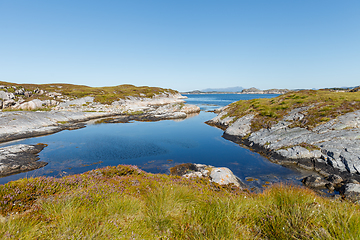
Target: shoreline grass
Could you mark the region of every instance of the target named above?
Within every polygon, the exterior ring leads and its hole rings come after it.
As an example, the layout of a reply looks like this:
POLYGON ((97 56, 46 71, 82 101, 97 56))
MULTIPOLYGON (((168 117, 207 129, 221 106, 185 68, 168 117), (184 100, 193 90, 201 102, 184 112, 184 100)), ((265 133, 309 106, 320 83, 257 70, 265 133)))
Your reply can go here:
POLYGON ((262 99, 242 100, 232 103, 225 111, 228 113, 222 117, 224 118, 229 116, 232 117, 236 117, 232 120, 234 121, 248 114, 256 114, 251 124, 252 133, 263 128, 268 128, 275 124, 293 109, 304 107, 308 107, 308 109, 302 112, 305 116, 304 118, 293 121, 291 127, 301 127, 311 129, 322 123, 327 122, 341 115, 358 110, 360 110, 360 92, 339 92, 331 90, 303 90, 290 92, 271 99, 262 99))
POLYGON ((133 166, 108 167, 61 178, 47 178, 43 177, 17 180, 0 186, 0 206, 1 211, 0 238, 5 239, 360 239, 360 206, 350 202, 321 197, 314 192, 299 186, 281 185, 273 185, 260 194, 254 194, 229 186, 223 187, 201 178, 187 179, 176 176, 146 173, 133 166))

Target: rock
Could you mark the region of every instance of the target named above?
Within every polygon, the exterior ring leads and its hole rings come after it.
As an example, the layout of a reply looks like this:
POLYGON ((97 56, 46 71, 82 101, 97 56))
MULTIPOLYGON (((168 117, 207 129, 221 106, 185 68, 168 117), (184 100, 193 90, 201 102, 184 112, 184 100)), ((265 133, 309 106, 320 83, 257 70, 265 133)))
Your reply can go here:
POLYGON ((319 150, 315 150, 311 151, 307 150, 307 149, 300 146, 296 146, 286 149, 281 149, 276 151, 276 153, 277 153, 285 158, 292 159, 304 159, 319 158, 321 157, 321 153, 319 150))
POLYGON ((18 89, 14 92, 15 94, 16 95, 24 95, 24 89, 18 89))
POLYGON ((69 101, 64 102, 59 104, 59 107, 69 107, 74 106, 72 107, 79 106, 77 107, 81 106, 86 105, 90 103, 93 103, 94 101, 94 97, 84 97, 82 98, 81 98, 69 101))
POLYGON ((171 168, 170 169, 170 173, 173 175, 182 176, 190 172, 197 171, 198 169, 198 168, 195 164, 191 163, 183 163, 185 164, 180 164, 175 166, 171 168))
POLYGON ((3 102, 0 98, 0 109, 3 109, 3 102))
POLYGON ((27 98, 32 96, 32 92, 30 91, 26 91, 25 93, 24 91, 24 96, 27 98))
POLYGON ((238 187, 242 187, 240 186, 243 185, 239 179, 235 176, 229 168, 222 167, 220 168, 212 168, 210 174, 211 181, 215 182, 221 185, 233 184, 238 187))
POLYGON ((346 198, 350 200, 355 202, 360 201, 360 184, 350 183, 348 183, 344 185, 343 186, 340 190, 340 194, 341 194, 346 198))
POLYGON ((5 100, 10 100, 15 98, 15 95, 12 93, 7 92, 3 91, 0 91, 0 99, 5 100))
MULTIPOLYGON (((186 112, 198 111, 198 107, 194 106, 184 105, 180 94, 161 94, 152 98, 130 98, 123 100, 116 101, 111 105, 94 102, 94 97, 86 97, 79 99, 63 102, 48 99, 43 101, 36 99, 25 103, 21 97, 16 104, 14 99, 3 101, 3 106, 7 107, 11 106, 15 109, 35 110, 43 106, 52 107, 53 111, 35 112, 0 112, 0 142, 2 142, 54 133, 66 129, 71 129, 73 124, 99 118, 107 118, 117 116, 127 116, 126 120, 151 121, 155 121, 169 119, 182 119, 188 116, 186 112), (180 108, 184 108, 183 112, 180 108)), ((52 92, 45 94, 50 97, 62 97, 60 93, 52 92)))
POLYGON ((236 120, 231 126, 226 129, 225 134, 233 136, 238 136, 242 138, 243 137, 251 133, 251 122, 254 117, 254 115, 250 114, 245 116, 244 116, 236 120))
POLYGON ((252 114, 245 115, 234 122, 231 117, 225 117, 227 114, 227 107, 223 108, 216 117, 207 122, 211 125, 221 126, 225 130, 223 137, 230 140, 244 144, 251 147, 265 155, 274 159, 280 163, 286 164, 291 162, 301 167, 318 172, 323 176, 327 176, 335 173, 343 178, 343 180, 352 178, 360 180, 360 150, 358 146, 360 145, 360 110, 342 115, 325 123, 319 125, 312 129, 308 129, 290 126, 294 121, 298 121, 305 118, 306 112, 311 106, 294 109, 276 123, 269 128, 264 128, 254 132, 251 129, 252 114))
POLYGON ((13 174, 36 169, 40 168, 48 164, 37 160, 39 160, 37 153, 39 153, 46 145, 43 144, 33 145, 18 144, 16 145, 0 148, 0 177, 7 176, 13 174))
POLYGON ((3 109, 6 108, 10 107, 16 104, 16 102, 12 99, 8 100, 3 101, 3 109))
POLYGON ((309 176, 308 176, 303 179, 302 178, 302 183, 306 186, 312 188, 322 188, 326 186, 326 185, 330 182, 319 176, 311 175, 309 176))
POLYGON ((342 181, 343 183, 343 178, 338 175, 334 174, 329 175, 327 178, 326 176, 326 180, 330 182, 331 183, 336 185, 341 183, 342 181))
POLYGON ((33 110, 37 109, 42 108, 43 104, 43 101, 42 101, 38 99, 33 99, 35 100, 31 100, 31 101, 20 104, 17 108, 19 109, 28 110, 33 110))
POLYGON ((181 107, 180 111, 183 112, 187 114, 200 112, 200 108, 198 106, 189 104, 185 104, 185 105, 181 107))
POLYGON ((231 170, 225 167, 218 168, 208 165, 200 164, 184 163, 186 164, 181 164, 171 168, 170 171, 171 174, 174 175, 182 176, 186 178, 197 177, 202 177, 209 178, 210 181, 217 183, 221 185, 233 184, 241 189, 247 186, 237 177, 233 174, 231 170))

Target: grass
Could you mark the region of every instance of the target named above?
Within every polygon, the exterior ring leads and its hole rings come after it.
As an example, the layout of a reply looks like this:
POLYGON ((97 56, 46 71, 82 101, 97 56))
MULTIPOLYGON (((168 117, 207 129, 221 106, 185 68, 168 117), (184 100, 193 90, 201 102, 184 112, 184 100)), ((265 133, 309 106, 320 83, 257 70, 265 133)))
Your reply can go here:
POLYGON ((231 116, 235 117, 233 121, 235 121, 239 118, 248 114, 253 114, 256 116, 252 121, 251 127, 253 132, 264 128, 268 128, 275 124, 293 109, 301 107, 310 107, 307 111, 303 113, 306 117, 293 121, 291 127, 301 127, 311 129, 322 123, 329 121, 341 115, 358 110, 360 109, 360 92, 339 92, 331 90, 301 90, 303 91, 290 92, 271 99, 263 99, 243 100, 230 104, 226 111, 228 114, 223 117, 231 116))
MULTIPOLYGON (((139 87, 127 84, 115 86, 107 87, 91 87, 83 85, 63 84, 18 84, 0 81, 0 85, 9 87, 13 86, 25 88, 28 91, 33 91, 37 89, 41 89, 50 92, 57 92, 63 95, 72 99, 76 98, 80 98, 88 96, 93 96, 95 102, 99 102, 105 104, 110 104, 114 101, 125 98, 130 96, 135 97, 145 97, 150 98, 158 94, 165 93, 178 93, 174 90, 155 87, 141 86, 139 87)), ((41 100, 49 99, 44 95, 35 94, 26 100, 31 100, 37 98, 41 100)), ((14 91, 14 88, 9 88, 8 91, 10 90, 14 91)))
POLYGON ((260 194, 251 194, 232 187, 222 187, 202 179, 186 179, 175 176, 145 173, 133 166, 118 166, 94 170, 83 174, 57 178, 47 178, 43 177, 17 180, 0 186, 0 203, 1 209, 0 239, 7 239, 360 239, 360 206, 352 203, 320 197, 310 190, 305 188, 285 185, 273 185, 260 194))

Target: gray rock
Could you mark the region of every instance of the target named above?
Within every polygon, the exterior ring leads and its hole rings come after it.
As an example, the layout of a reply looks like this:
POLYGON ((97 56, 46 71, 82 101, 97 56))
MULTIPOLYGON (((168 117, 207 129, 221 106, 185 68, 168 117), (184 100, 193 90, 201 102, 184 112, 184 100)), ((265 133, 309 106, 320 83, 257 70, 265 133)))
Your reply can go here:
POLYGON ((223 167, 219 167, 221 168, 212 168, 210 174, 211 181, 215 182, 221 185, 233 184, 238 187, 241 187, 245 185, 233 174, 233 173, 229 168, 223 167))
POLYGON ((298 127, 289 127, 294 120, 301 120, 306 114, 308 107, 294 109, 276 124, 268 128, 253 132, 251 131, 250 126, 253 115, 247 115, 239 119, 233 123, 229 122, 228 126, 221 122, 221 118, 227 114, 226 107, 218 114, 220 115, 207 122, 219 123, 228 128, 224 132, 224 137, 231 136, 227 139, 242 139, 242 137, 249 135, 245 144, 262 148, 264 153, 272 156, 274 152, 280 156, 286 161, 290 160, 295 162, 302 159, 307 159, 311 160, 318 159, 322 159, 322 165, 316 166, 316 171, 320 172, 324 175, 329 175, 335 171, 346 172, 353 174, 360 174, 360 110, 346 114, 318 126, 311 130, 298 127), (312 145, 321 149, 319 150, 308 150, 302 147, 302 144, 312 145), (322 166, 329 166, 322 169, 317 168, 322 166), (335 169, 330 171, 329 169, 335 169))
POLYGON ((200 108, 198 106, 189 104, 185 104, 185 105, 181 107, 180 111, 185 113, 187 114, 196 113, 200 112, 200 108))
POLYGON ((306 177, 303 179, 302 180, 303 184, 308 187, 313 188, 323 188, 330 182, 319 176, 311 175, 307 177, 306 177))
POLYGON ((24 89, 18 89, 14 92, 15 94, 16 95, 24 95, 24 89))
POLYGON ((246 186, 239 178, 234 175, 230 169, 223 167, 217 168, 209 165, 199 164, 185 163, 187 164, 181 164, 174 167, 170 169, 171 174, 176 175, 182 176, 186 178, 199 177, 203 177, 208 178, 212 182, 218 183, 220 185, 234 184, 236 186, 240 188, 245 188, 246 186))
POLYGON ((329 175, 326 179, 328 181, 333 184, 341 184, 339 183, 343 182, 343 178, 338 175, 334 174, 329 175))
POLYGON ((40 168, 48 164, 44 162, 38 161, 39 159, 37 155, 46 145, 43 144, 33 145, 18 144, 16 145, 0 148, 0 177, 7 176, 13 174, 36 169, 40 168))
POLYGON ((16 102, 12 99, 8 99, 10 100, 4 100, 3 103, 3 108, 7 108, 12 106, 16 104, 16 102))
POLYGON ((33 99, 35 100, 31 100, 31 101, 20 104, 17 108, 19 109, 28 110, 33 110, 42 108, 44 102, 38 99, 33 99))
POLYGON ((86 104, 93 103, 94 101, 94 97, 84 97, 82 98, 81 98, 65 102, 59 104, 60 107, 79 106, 86 105, 86 104))
POLYGON ((249 114, 238 119, 230 126, 226 129, 225 134, 233 136, 236 136, 243 137, 251 133, 251 122, 255 115, 249 114))
POLYGON ((321 152, 318 150, 316 150, 310 151, 305 148, 299 146, 295 146, 287 149, 281 149, 276 151, 276 153, 277 153, 285 158, 292 159, 303 159, 320 158, 321 156, 321 152))
POLYGON ((26 91, 25 93, 24 91, 24 96, 27 97, 27 98, 32 96, 33 95, 31 91, 26 91))
POLYGON ((6 92, 4 91, 0 91, 0 99, 6 100, 10 100, 15 98, 15 95, 12 93, 6 92))
POLYGON ((351 183, 347 183, 340 189, 340 193, 346 198, 352 201, 357 202, 355 201, 360 201, 360 184, 351 183))

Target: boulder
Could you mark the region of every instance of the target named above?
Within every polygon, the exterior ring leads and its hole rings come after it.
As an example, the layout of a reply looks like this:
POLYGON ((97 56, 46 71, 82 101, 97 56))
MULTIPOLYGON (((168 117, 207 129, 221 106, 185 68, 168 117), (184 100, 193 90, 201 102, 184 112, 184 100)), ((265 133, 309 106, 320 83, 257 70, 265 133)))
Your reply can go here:
POLYGON ((16 95, 24 95, 24 89, 18 89, 14 92, 15 94, 16 95))
POLYGON ((6 100, 10 100, 15 98, 15 95, 12 93, 6 92, 4 91, 0 91, 0 99, 6 100))
POLYGON ((180 111, 185 113, 187 114, 200 112, 200 108, 198 106, 189 104, 185 104, 184 107, 183 105, 180 111))
POLYGON ((240 186, 244 184, 233 174, 233 173, 229 168, 223 167, 219 167, 221 168, 212 168, 210 174, 211 181, 215 182, 221 185, 233 184, 238 187, 242 187, 240 186))
POLYGON ((207 178, 212 182, 218 183, 219 185, 223 185, 232 184, 240 188, 246 188, 246 185, 237 177, 233 173, 229 168, 223 167, 218 168, 208 165, 200 164, 187 163, 183 164, 177 165, 170 169, 170 174, 181 176, 186 178, 199 177, 203 177, 207 178))
POLYGON ((32 92, 30 91, 26 91, 25 93, 24 91, 24 96, 27 97, 27 98, 32 96, 32 92))
POLYGON ((8 100, 3 101, 3 108, 7 108, 16 104, 16 102, 12 99, 8 100))
POLYGON ((308 176, 303 179, 302 178, 302 183, 306 186, 312 188, 322 188, 326 186, 326 185, 330 182, 319 176, 311 175, 309 176, 308 176))
POLYGON ((18 107, 18 109, 29 110, 33 110, 37 109, 42 108, 43 103, 44 102, 38 99, 34 99, 34 100, 20 104, 18 107))
POLYGON ((344 185, 343 185, 341 189, 340 190, 340 194, 341 194, 346 198, 350 200, 355 202, 360 201, 360 184, 352 183, 348 183, 344 185))

